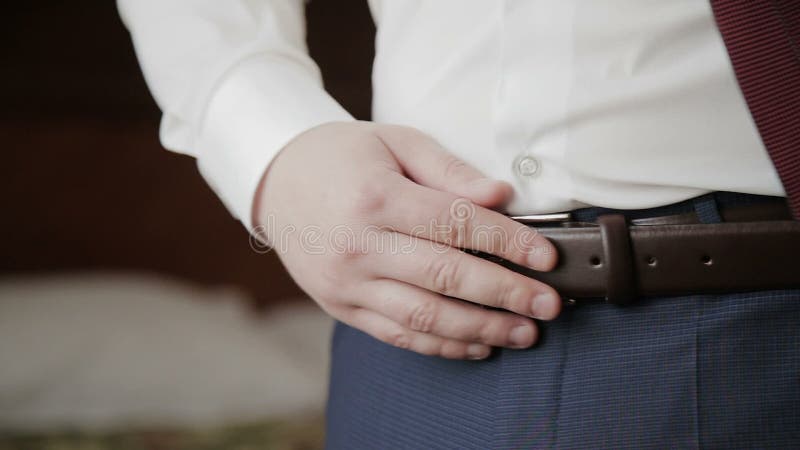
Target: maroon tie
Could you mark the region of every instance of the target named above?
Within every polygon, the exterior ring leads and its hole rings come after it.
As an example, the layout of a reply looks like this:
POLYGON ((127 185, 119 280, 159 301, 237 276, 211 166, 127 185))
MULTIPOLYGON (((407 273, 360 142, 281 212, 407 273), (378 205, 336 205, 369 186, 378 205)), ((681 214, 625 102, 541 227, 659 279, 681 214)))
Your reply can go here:
POLYGON ((761 136, 763 142, 780 177, 795 219, 800 221, 800 0, 711 0, 712 9, 732 62, 739 84, 761 136))

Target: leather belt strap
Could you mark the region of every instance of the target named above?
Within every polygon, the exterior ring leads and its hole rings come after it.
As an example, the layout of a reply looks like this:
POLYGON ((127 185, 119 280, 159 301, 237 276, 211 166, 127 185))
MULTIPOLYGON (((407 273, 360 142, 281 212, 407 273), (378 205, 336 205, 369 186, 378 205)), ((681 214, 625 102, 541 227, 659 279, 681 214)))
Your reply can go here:
POLYGON ((558 250, 559 261, 555 269, 549 272, 539 272, 491 257, 495 261, 516 271, 551 285, 568 299, 590 298, 605 298, 609 303, 620 304, 630 303, 638 296, 733 292, 800 287, 800 222, 791 220, 773 220, 703 224, 695 223, 657 225, 631 225, 621 214, 599 215, 596 224, 581 223, 577 226, 537 227, 538 232, 551 240, 558 250))

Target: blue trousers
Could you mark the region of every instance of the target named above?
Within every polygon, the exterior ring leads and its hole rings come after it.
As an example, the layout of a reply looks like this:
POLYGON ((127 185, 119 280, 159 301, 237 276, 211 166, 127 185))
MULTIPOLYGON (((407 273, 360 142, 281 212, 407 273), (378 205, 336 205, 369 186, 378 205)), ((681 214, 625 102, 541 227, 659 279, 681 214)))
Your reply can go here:
MULTIPOLYGON (((489 359, 478 361, 446 360, 392 347, 337 321, 332 340, 326 443, 327 450, 388 449, 679 449, 800 449, 800 289, 778 289, 744 293, 645 297, 623 308, 598 302, 567 306, 556 320, 540 323, 541 339, 534 347, 522 350, 497 348, 489 359)), ((721 196, 715 192, 710 205, 708 197, 628 214, 632 216, 654 215, 694 208, 706 222, 720 219, 715 209, 721 198, 738 204, 759 196, 721 196)), ((585 218, 603 211, 598 207, 579 211, 585 218)))

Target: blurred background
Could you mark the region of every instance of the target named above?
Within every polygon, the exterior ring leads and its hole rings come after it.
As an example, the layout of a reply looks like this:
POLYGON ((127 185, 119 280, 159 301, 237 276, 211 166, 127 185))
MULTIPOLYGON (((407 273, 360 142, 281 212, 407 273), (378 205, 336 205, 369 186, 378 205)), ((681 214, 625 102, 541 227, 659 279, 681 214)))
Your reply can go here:
MULTIPOLYGON (((292 282, 273 253, 259 254, 251 249, 245 228, 234 220, 200 177, 193 159, 165 151, 158 142, 159 112, 146 88, 129 38, 112 0, 31 0, 5 4, 0 34, 3 62, 0 72, 0 141, 6 157, 0 165, 3 201, 0 248, 0 449, 235 449, 244 448, 311 449, 321 447, 330 321, 292 282)), ((365 0, 313 0, 307 7, 310 52, 322 68, 327 89, 357 118, 368 120, 374 29, 365 0)))

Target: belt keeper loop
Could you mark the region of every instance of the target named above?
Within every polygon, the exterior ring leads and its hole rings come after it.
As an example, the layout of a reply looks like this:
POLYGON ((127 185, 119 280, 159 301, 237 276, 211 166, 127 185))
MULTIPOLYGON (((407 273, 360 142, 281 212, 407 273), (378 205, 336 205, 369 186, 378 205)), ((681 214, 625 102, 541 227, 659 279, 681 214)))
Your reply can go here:
POLYGON ((604 214, 597 217, 597 223, 600 229, 603 248, 603 262, 606 266, 607 279, 606 294, 606 302, 617 305, 625 305, 631 303, 636 297, 636 287, 632 248, 625 216, 621 214, 604 214))

